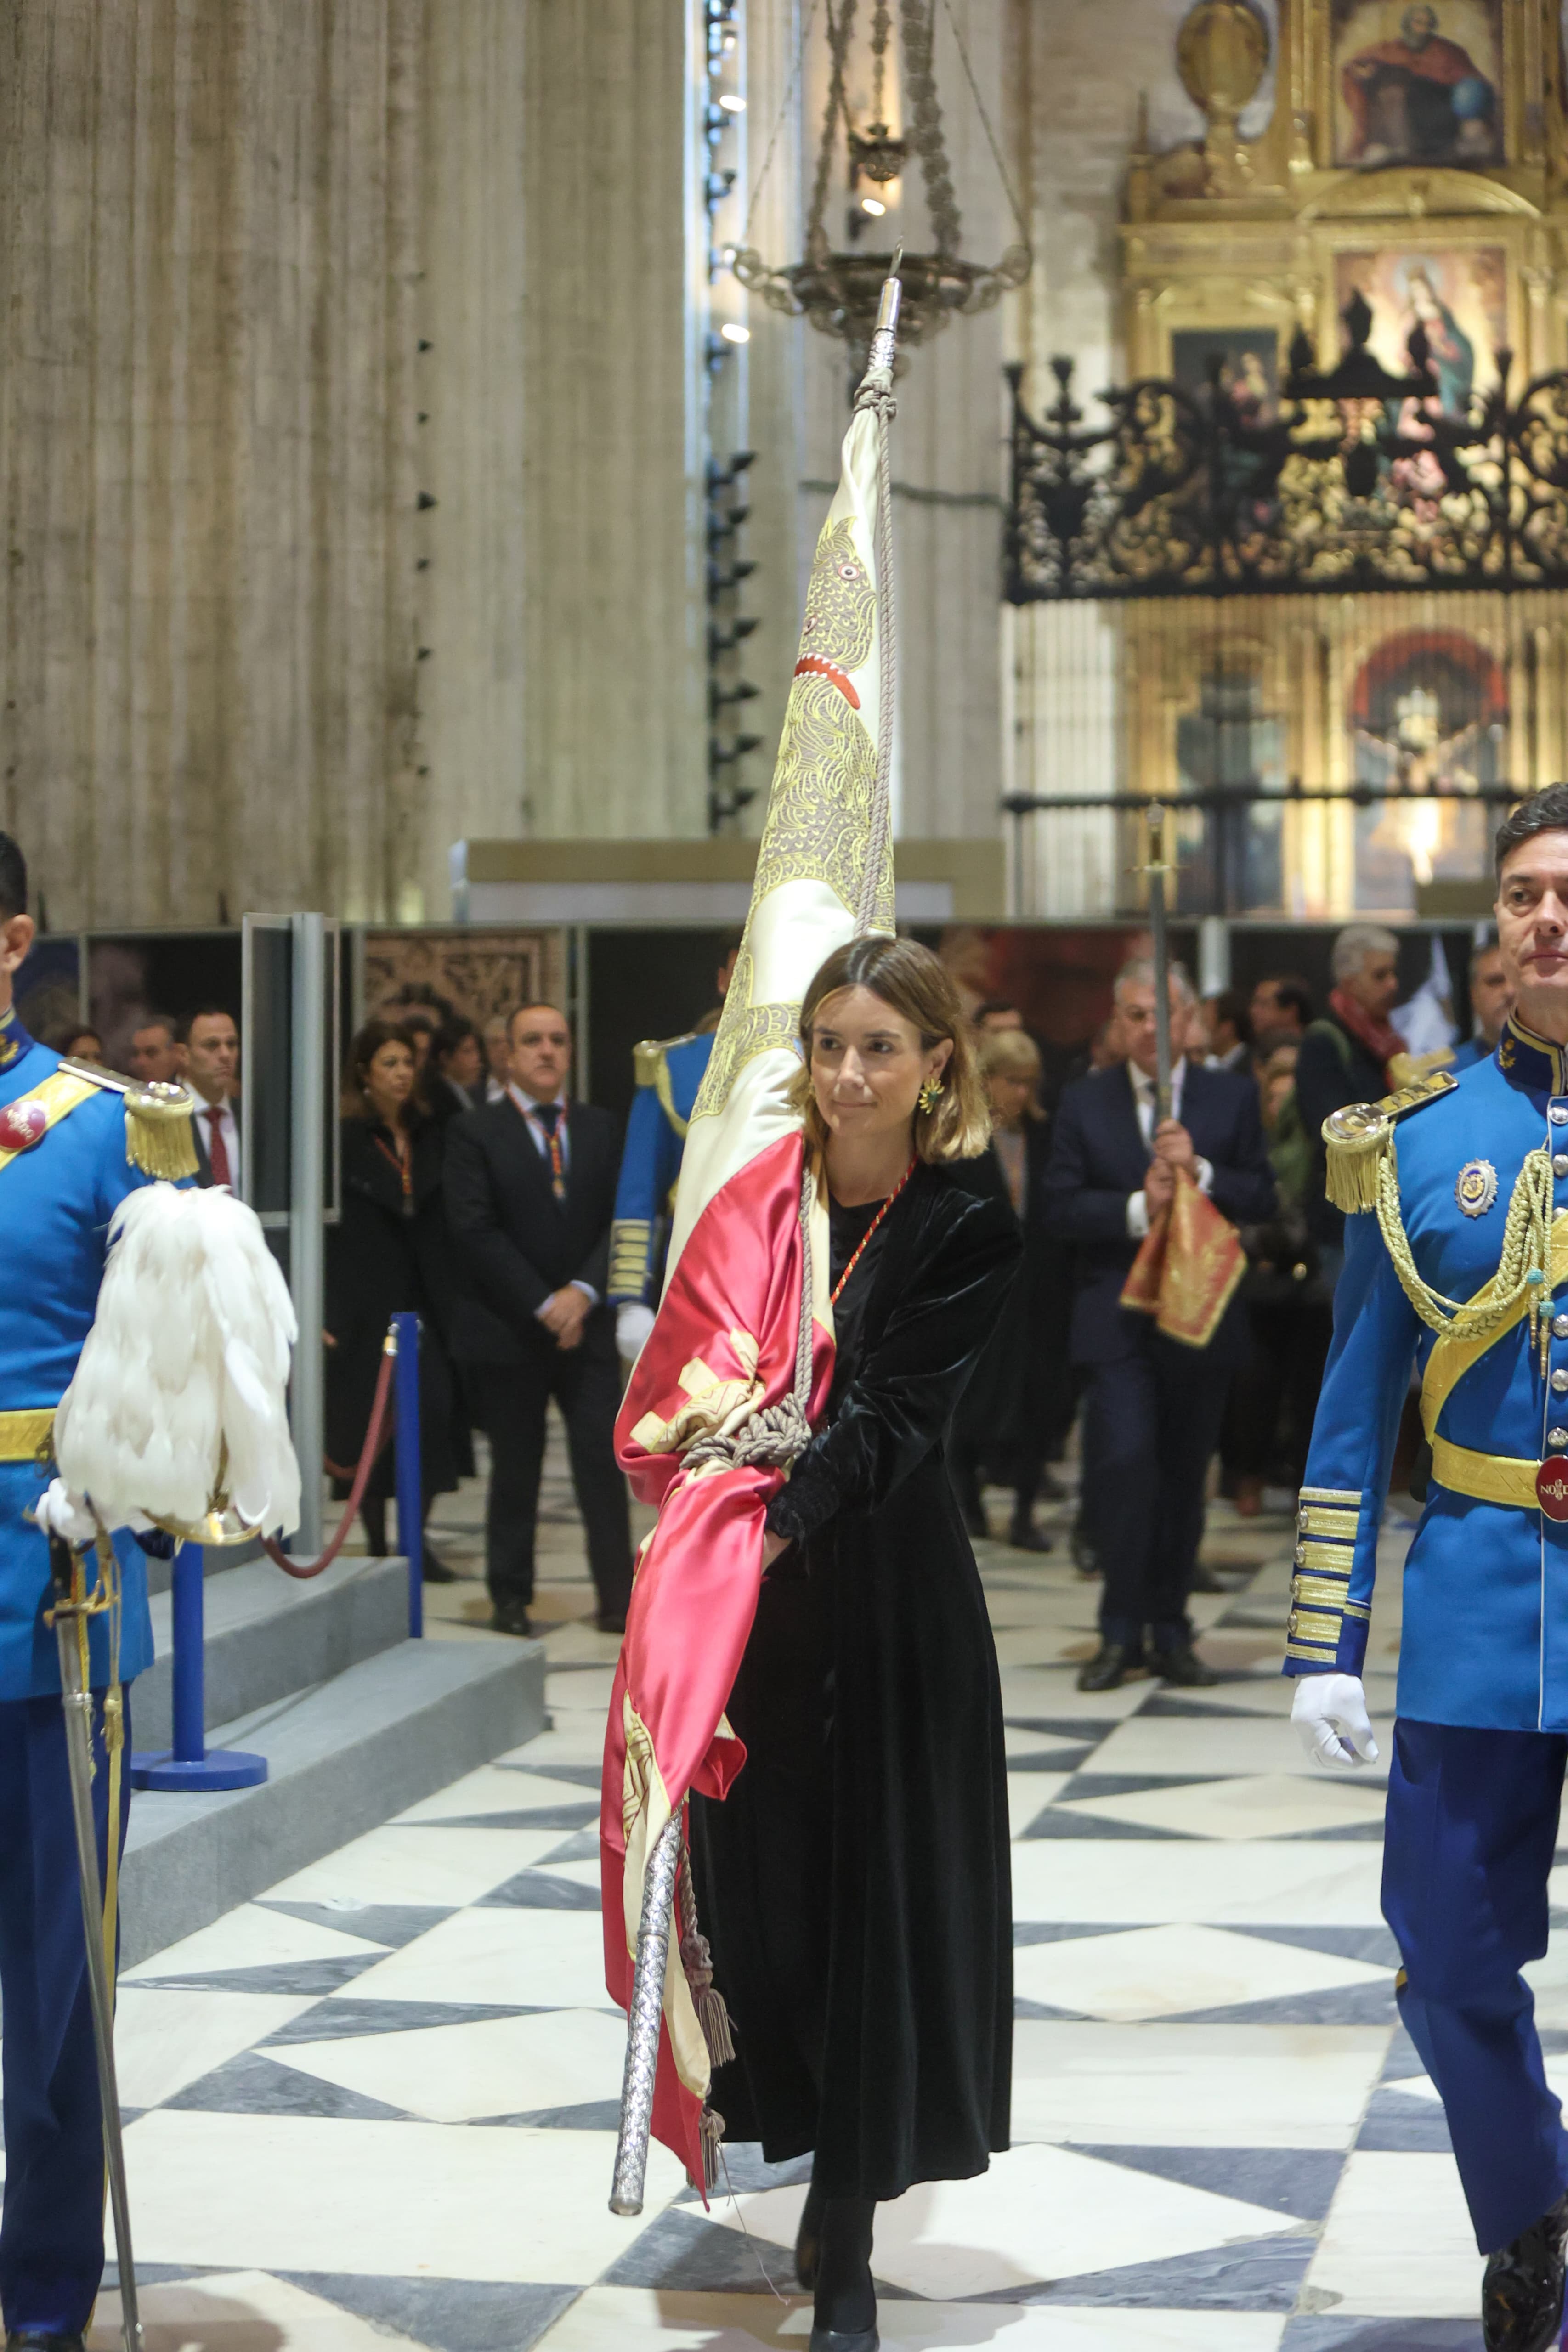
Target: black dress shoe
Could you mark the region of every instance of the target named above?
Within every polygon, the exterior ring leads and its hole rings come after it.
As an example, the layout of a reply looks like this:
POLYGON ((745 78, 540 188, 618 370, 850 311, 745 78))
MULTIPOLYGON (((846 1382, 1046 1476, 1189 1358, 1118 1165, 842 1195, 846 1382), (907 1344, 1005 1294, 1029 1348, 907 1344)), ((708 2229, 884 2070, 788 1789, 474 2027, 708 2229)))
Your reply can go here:
POLYGON ((83 2337, 80 2333, 40 2331, 23 2329, 8 2332, 6 2338, 6 2352, 83 2352, 83 2337))
POLYGON ((434 1585, 450 1584, 458 1580, 458 1572, 446 1564, 440 1558, 426 1547, 423 1553, 421 1571, 423 1582, 434 1585))
POLYGON ((533 1629, 526 1604, 516 1602, 503 1602, 495 1604, 490 1623, 490 1630, 523 1638, 532 1638, 533 1629))
POLYGON ((1542 2352, 1556 2342, 1563 2315, 1564 2294, 1564 2238, 1568 2233, 1568 2197, 1566 2193, 1536 2224, 1487 2260, 1482 2290, 1483 2338, 1487 2352, 1542 2352))
POLYGON ((1190 1580, 1190 1591, 1211 1594, 1230 1592, 1235 1589, 1233 1585, 1218 1577, 1211 1569, 1200 1565, 1194 1569, 1190 1580))
POLYGON ((880 2339, 876 2326, 861 2331, 845 2331, 820 2327, 814 2325, 809 2340, 808 2352, 879 2352, 880 2339))
POLYGON ((1053 1550, 1052 1538, 1036 1527, 1026 1513, 1015 1515, 1011 1521, 1007 1539, 1008 1547, 1037 1554, 1047 1554, 1053 1550))
POLYGON ((1142 1671, 1145 1662, 1142 1649, 1135 1645, 1104 1643, 1095 1657, 1081 1667, 1077 1677, 1077 1689, 1081 1692, 1099 1692, 1119 1688, 1131 1672, 1142 1671))
POLYGON ((1219 1679, 1218 1675, 1201 1661, 1189 1643, 1168 1649, 1152 1652, 1149 1660, 1150 1671, 1157 1677, 1174 1686, 1203 1688, 1215 1686, 1219 1679))
POLYGON ((1037 1498, 1048 1503, 1058 1503, 1067 1499, 1068 1488, 1047 1469, 1041 1473, 1037 1489, 1037 1498))
POLYGON ((1074 1526, 1070 1538, 1070 1548, 1074 1565, 1079 1576, 1087 1580, 1098 1578, 1101 1573, 1097 1549, 1079 1522, 1074 1526))
POLYGON ((624 1614, 602 1611, 597 1613, 595 1620, 596 1630, 602 1633, 624 1636, 626 1630, 626 1618, 624 1614))

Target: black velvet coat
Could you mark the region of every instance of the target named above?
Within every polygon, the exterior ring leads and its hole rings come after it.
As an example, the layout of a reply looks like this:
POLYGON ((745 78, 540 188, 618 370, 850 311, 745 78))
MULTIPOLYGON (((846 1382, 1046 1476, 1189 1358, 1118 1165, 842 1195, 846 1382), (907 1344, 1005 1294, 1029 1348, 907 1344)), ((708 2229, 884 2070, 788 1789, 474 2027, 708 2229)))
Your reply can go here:
MULTIPOLYGON (((458 1479, 452 1442, 453 1393, 447 1336, 451 1312, 451 1281, 442 1192, 442 1135, 434 1118, 424 1118, 412 1129, 412 1197, 406 1208, 388 1130, 366 1117, 342 1121, 342 1213, 339 1224, 326 1228, 324 1318, 336 1344, 326 1352, 325 1450, 330 1462, 353 1471, 366 1433, 389 1318, 394 1312, 414 1310, 421 1316, 420 1366, 421 1456, 425 1496, 453 1489, 458 1479)), ((395 1454, 389 1443, 378 1456, 366 1490, 368 1500, 384 1499, 393 1490, 395 1454)), ((339 1498, 349 1492, 347 1480, 333 1478, 339 1498)))
POLYGON ((861 1313, 847 1317, 830 1414, 769 1510, 769 1528, 794 1539, 769 1577, 729 1712, 749 1758, 727 1801, 692 1801, 700 1913, 736 2027, 737 2061, 717 2071, 712 2096, 732 2140, 759 2139, 773 2162, 816 2149, 815 2177, 826 2194, 893 2199, 917 2180, 974 2176, 1008 2143, 1012 2028, 1012 1941, 1005 1769, 998 1672, 984 1593, 946 1472, 944 1436, 965 1378, 997 1314, 1020 1252, 1017 1223, 1006 1203, 973 1195, 957 1172, 922 1165, 887 1217, 854 1280, 866 1282, 861 1313))

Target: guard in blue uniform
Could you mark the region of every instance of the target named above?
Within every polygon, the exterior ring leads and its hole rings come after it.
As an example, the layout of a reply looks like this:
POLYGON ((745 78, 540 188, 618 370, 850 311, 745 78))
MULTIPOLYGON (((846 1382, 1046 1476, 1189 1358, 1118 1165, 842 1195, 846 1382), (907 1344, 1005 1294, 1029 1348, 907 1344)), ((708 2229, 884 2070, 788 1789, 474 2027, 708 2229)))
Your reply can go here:
POLYGON ((1347 1213, 1347 1260, 1335 1298, 1335 1328, 1302 1491, 1286 1672, 1303 1678, 1293 1716, 1319 1762, 1342 1767, 1376 1757, 1362 1685, 1380 1528, 1403 1402, 1415 1363, 1433 1467, 1425 1509, 1405 1562, 1396 1713, 1389 1774, 1383 1906, 1404 1961, 1396 1985, 1402 2018, 1441 2096, 1485 2271, 1482 2303, 1488 2352, 1543 2352, 1562 2326, 1568 2152, 1558 2098, 1547 2088, 1523 1965, 1547 1950, 1548 1890, 1568 1748, 1568 786, 1556 785, 1521 804, 1498 832, 1500 936, 1516 1002, 1492 1055, 1458 1074, 1435 1073, 1376 1105, 1346 1108, 1325 1122, 1331 1195, 1347 1213))
MULTIPOLYGON (((88 2322, 103 2269, 104 2158, 56 1638, 44 1618, 51 1597, 47 1540, 30 1515, 52 1478, 51 1423, 94 1318, 110 1217, 131 1189, 175 1170, 167 1140, 150 1148, 136 1114, 137 1090, 61 1059, 26 1036, 12 1005, 12 976, 31 941, 25 864, 14 842, 0 833, 0 1232, 5 1233, 5 1313, 0 1318, 0 2000, 3 2003, 5 2179, 0 2226, 0 2298, 10 2352, 47 2345, 49 2352, 74 2352, 88 2322)), ((117 1753, 106 1744, 104 1702, 113 1681, 109 1618, 91 1619, 90 1674, 95 1703, 93 1792, 101 1868, 108 1883, 110 1840, 117 1867, 128 1811, 129 1708, 117 1753)), ((144 1555, 123 1530, 115 1539, 122 1591, 117 1667, 124 1685, 153 1660, 144 1555)), ((189 1118, 177 1122, 188 1155, 189 1118)))
POLYGON ((667 1040, 642 1042, 634 1050, 637 1087, 626 1130, 611 1236, 609 1297, 617 1310, 617 1344, 623 1356, 635 1357, 647 1336, 661 1291, 664 1252, 690 1114, 712 1051, 713 1028, 667 1040))

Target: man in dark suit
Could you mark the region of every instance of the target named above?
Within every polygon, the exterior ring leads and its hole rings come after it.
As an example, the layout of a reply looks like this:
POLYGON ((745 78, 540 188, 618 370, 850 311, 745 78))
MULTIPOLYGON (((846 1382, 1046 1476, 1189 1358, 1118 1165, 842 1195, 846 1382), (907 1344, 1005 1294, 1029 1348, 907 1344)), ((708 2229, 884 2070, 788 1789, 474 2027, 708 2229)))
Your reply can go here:
POLYGON ((564 1016, 553 1006, 533 1003, 512 1014, 509 1033, 509 1084, 499 1100, 452 1119, 446 1130, 445 1199, 458 1270, 452 1337, 492 1454, 487 1518, 487 1573, 497 1630, 526 1635, 533 1591, 535 1527, 548 1400, 553 1395, 566 1422, 573 1482, 584 1526, 602 1632, 622 1632, 632 1580, 627 1489, 614 1457, 613 1431, 620 1393, 613 1312, 606 1303, 609 1240, 619 1156, 619 1125, 611 1113, 565 1097, 572 1043, 564 1016))
POLYGON ((1399 993, 1398 941, 1393 932, 1380 926, 1358 922, 1344 929, 1335 938, 1331 958, 1333 985, 1326 1014, 1307 1026, 1299 1050, 1295 1076, 1296 1105, 1313 1154, 1306 1209, 1308 1229, 1319 1247, 1323 1272, 1331 1293, 1344 1256, 1344 1216, 1326 1197, 1326 1151, 1321 1134, 1322 1120, 1342 1106, 1379 1100, 1394 1087, 1387 1066, 1405 1043, 1387 1020, 1399 993))
POLYGON ((1191 987, 1178 967, 1172 971, 1173 1117, 1156 1123, 1153 968, 1134 961, 1117 977, 1115 1016, 1123 1065, 1068 1086, 1059 1103, 1044 1183, 1046 1228, 1076 1247, 1071 1360, 1088 1372, 1085 1437, 1087 1527, 1103 1573, 1100 1653, 1078 1677, 1082 1690, 1112 1689, 1145 1660, 1167 1682, 1198 1686, 1215 1680, 1194 1652, 1186 1608, 1202 1535, 1206 1472, 1218 1439, 1231 1374, 1245 1349, 1246 1324, 1234 1297, 1208 1348, 1198 1351, 1161 1335, 1148 1315, 1121 1307, 1120 1295, 1141 1243, 1185 1169, 1233 1223, 1260 1222, 1275 1213, 1275 1187, 1263 1140, 1256 1087, 1249 1076, 1193 1065, 1184 1058, 1194 1009, 1191 987))
POLYGON ((205 1005, 184 1015, 175 1025, 178 1074, 191 1090, 196 1105, 192 1125, 198 1162, 196 1182, 202 1189, 224 1184, 239 1192, 241 1175, 237 1094, 239 1036, 233 1016, 226 1009, 205 1005))

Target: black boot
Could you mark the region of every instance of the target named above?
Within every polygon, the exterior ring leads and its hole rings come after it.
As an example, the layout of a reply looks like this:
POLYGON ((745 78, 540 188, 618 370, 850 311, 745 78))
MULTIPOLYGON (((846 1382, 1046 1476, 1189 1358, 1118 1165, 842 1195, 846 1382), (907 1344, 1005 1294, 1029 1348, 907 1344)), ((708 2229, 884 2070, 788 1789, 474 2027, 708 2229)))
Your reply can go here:
POLYGON ((1030 1506, 1025 1505, 1015 1508, 1011 1517, 1007 1540, 1009 1547, 1037 1554, 1047 1554, 1054 1549, 1051 1538, 1034 1526, 1030 1506))
POLYGON ((870 2199, 833 2199, 824 2203, 809 2352, 878 2352, 877 2305, 870 2265, 875 2203, 870 2199))
POLYGON ((1482 2287, 1483 2337, 1486 2352, 1543 2352, 1556 2341, 1563 2316, 1564 2292, 1564 2239, 1568 2232, 1568 2196, 1566 2192, 1540 2221, 1487 2261, 1482 2287))
POLYGON ((808 2189, 795 2243, 795 2261, 797 2282, 804 2292, 816 2293, 820 2258, 822 2224, 826 2200, 814 2180, 808 2189))

